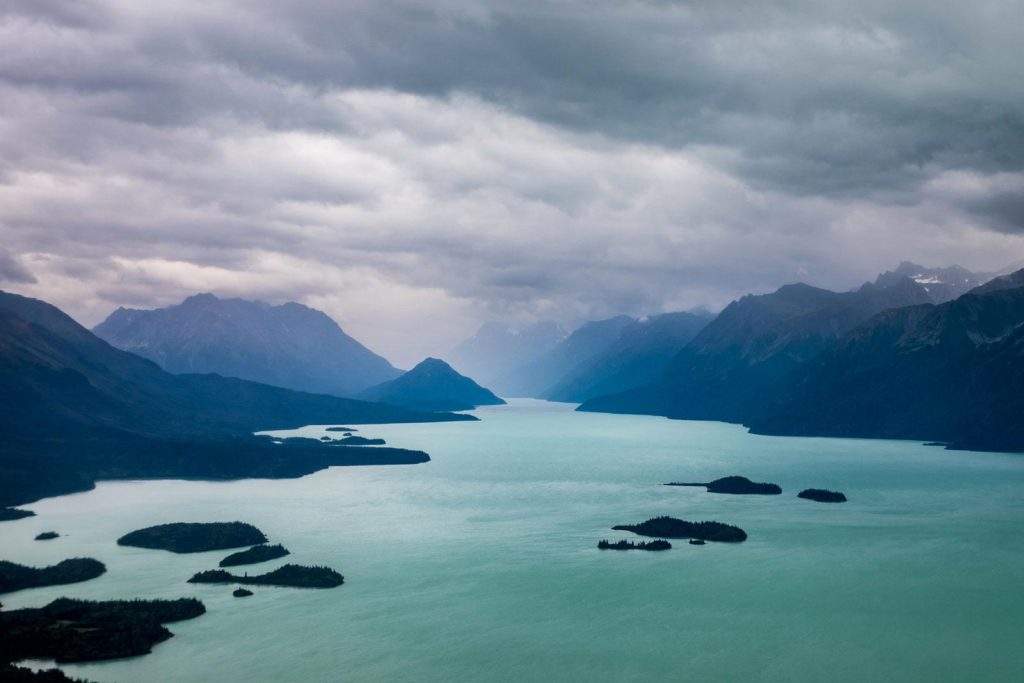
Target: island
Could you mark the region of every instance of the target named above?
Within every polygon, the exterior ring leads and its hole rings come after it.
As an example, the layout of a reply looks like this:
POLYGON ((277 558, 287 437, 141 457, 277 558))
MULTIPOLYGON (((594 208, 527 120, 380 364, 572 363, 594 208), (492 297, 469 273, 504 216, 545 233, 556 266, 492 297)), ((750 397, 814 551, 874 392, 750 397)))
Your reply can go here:
POLYGON ((237 576, 223 570, 208 570, 197 573, 188 580, 189 583, 210 583, 215 584, 230 583, 307 588, 333 588, 343 584, 344 580, 342 575, 329 567, 321 566, 310 567, 292 564, 287 564, 266 574, 251 576, 237 576))
POLYGON ((339 440, 334 440, 334 444, 339 445, 356 446, 379 445, 385 445, 385 440, 380 438, 367 438, 359 436, 346 436, 339 440))
POLYGON ((176 553, 189 553, 228 549, 265 543, 267 539, 263 532, 251 524, 237 521, 233 522, 187 523, 173 523, 158 525, 130 532, 117 540, 118 545, 154 549, 166 550, 176 553))
POLYGON ((691 545, 705 545, 706 543, 704 540, 700 539, 691 539, 687 542, 691 545))
POLYGON ((627 531, 643 536, 680 539, 689 538, 710 541, 733 543, 744 542, 747 538, 747 533, 738 527, 714 521, 691 522, 667 516, 659 516, 638 524, 613 526, 612 530, 627 531))
POLYGON ((253 592, 247 589, 239 587, 233 591, 232 595, 237 598, 253 596, 253 592))
POLYGON ((660 539, 647 542, 637 542, 622 540, 613 543, 606 540, 599 541, 598 545, 598 549, 605 550, 636 550, 657 551, 668 550, 672 548, 669 542, 660 539))
POLYGON ((0 521, 12 521, 29 517, 36 515, 33 511, 10 507, 0 507, 0 521))
POLYGON ((45 531, 35 536, 35 540, 40 541, 47 540, 51 540, 59 537, 59 533, 52 531, 45 531))
POLYGON ((806 489, 797 494, 799 498, 820 502, 831 503, 838 503, 847 502, 846 496, 840 492, 824 489, 806 489))
POLYGON ((347 432, 349 433, 358 431, 358 429, 349 427, 339 426, 333 426, 331 427, 327 427, 325 431, 332 432, 347 432))
POLYGON ((25 659, 52 659, 59 663, 98 661, 147 654, 155 644, 165 641, 173 635, 163 624, 194 618, 206 612, 201 601, 191 598, 172 600, 124 600, 99 602, 60 598, 43 607, 0 611, 0 663, 8 664, 25 659))
POLYGON ((777 495, 782 493, 781 487, 772 483, 754 482, 745 477, 733 475, 702 483, 698 482, 689 483, 679 482, 669 482, 666 486, 697 487, 706 487, 707 491, 713 493, 748 495, 777 495))
POLYGON ((83 582, 98 577, 106 571, 105 565, 97 560, 90 558, 73 558, 63 560, 55 565, 41 568, 27 566, 0 560, 0 594, 24 589, 83 582))
POLYGON ((280 544, 272 545, 267 545, 263 544, 254 546, 246 550, 234 553, 226 557, 219 562, 219 567, 227 567, 251 564, 272 560, 289 555, 289 551, 280 544))

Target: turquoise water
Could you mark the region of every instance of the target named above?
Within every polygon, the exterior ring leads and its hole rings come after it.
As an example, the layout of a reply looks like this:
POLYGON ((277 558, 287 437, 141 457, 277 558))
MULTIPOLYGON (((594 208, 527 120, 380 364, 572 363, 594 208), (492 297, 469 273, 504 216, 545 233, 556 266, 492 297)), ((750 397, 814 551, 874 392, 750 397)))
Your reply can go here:
MULTIPOLYGON (((336 468, 295 480, 226 482, 146 481, 101 483, 95 491, 30 504, 39 517, 0 524, 0 558, 45 565, 70 556, 88 555, 106 562, 109 572, 93 582, 0 595, 5 608, 40 605, 60 595, 90 598, 199 596, 209 613, 170 627, 177 635, 144 657, 64 668, 94 681, 441 680, 1021 680, 1024 675, 1024 456, 947 451, 910 442, 760 437, 734 425, 572 412, 568 405, 521 400, 512 405, 479 410, 480 423, 369 426, 360 433, 430 452, 433 462, 416 466, 336 468), (186 555, 117 547, 114 539, 131 529, 166 521, 251 521, 292 551, 292 557, 249 567, 249 572, 292 562, 329 564, 344 573, 346 585, 325 591, 256 587, 252 598, 234 599, 229 586, 192 586, 184 582, 194 571, 213 567, 226 552, 186 555), (662 514, 735 523, 750 534, 746 544, 690 546, 683 541, 665 553, 597 551, 597 540, 629 537, 608 528, 662 514), (782 485, 783 496, 725 496, 658 485, 664 481, 712 479, 732 473, 782 485), (851 502, 828 506, 798 499, 795 492, 811 486, 844 490, 851 502), (51 528, 64 535, 55 541, 33 542, 34 534, 51 528)), ((320 427, 297 431, 320 436, 320 427)))

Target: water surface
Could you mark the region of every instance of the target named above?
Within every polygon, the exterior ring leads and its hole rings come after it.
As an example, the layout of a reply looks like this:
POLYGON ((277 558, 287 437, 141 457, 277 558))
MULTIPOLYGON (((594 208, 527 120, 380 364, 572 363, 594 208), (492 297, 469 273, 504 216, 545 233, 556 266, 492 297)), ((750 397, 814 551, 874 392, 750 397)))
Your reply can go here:
MULTIPOLYGON (((583 413, 563 404, 521 401, 478 411, 482 422, 368 426, 359 433, 431 453, 432 463, 410 466, 335 468, 294 480, 104 482, 90 492, 30 504, 39 516, 0 524, 1 558, 39 565, 87 555, 107 563, 108 574, 87 583, 0 595, 5 608, 40 605, 62 595, 94 599, 200 597, 208 614, 170 627, 177 635, 144 657, 64 668, 93 681, 562 680, 1020 680, 1024 675, 1024 495, 1024 457, 1015 455, 947 451, 910 442, 752 436, 736 425, 583 413), (129 530, 165 521, 251 521, 293 552, 289 558, 238 569, 263 572, 286 562, 329 564, 346 575, 345 586, 325 591, 255 587, 252 598, 234 599, 231 586, 193 586, 184 582, 196 571, 213 567, 227 552, 182 555, 116 546, 115 539, 129 530), (683 541, 665 553, 597 551, 596 542, 631 536, 608 528, 662 514, 735 523, 750 534, 745 544, 690 546, 683 541), (733 474, 779 483, 782 496, 726 496, 659 485, 671 480, 703 480, 733 474), (835 506, 800 500, 794 495, 807 486, 845 491, 851 502, 835 506), (52 528, 63 535, 55 541, 33 542, 34 534, 52 528)), ((309 426, 298 433, 320 437, 324 429, 309 426)))

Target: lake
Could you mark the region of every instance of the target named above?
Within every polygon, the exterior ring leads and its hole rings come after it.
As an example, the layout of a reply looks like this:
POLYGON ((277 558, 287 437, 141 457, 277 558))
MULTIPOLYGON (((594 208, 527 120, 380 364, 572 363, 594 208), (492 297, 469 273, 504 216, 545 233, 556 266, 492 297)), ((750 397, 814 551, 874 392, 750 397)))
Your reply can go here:
MULTIPOLYGON (((0 595, 5 609, 40 605, 60 595, 93 599, 199 597, 209 609, 204 617, 168 626, 176 635, 145 657, 62 668, 93 681, 561 680, 1022 680, 1024 668, 1024 455, 944 451, 915 442, 753 436, 737 425, 575 412, 570 405, 524 400, 475 411, 481 422, 367 426, 358 433, 429 452, 433 461, 423 465, 334 468, 295 480, 102 482, 95 490, 27 505, 39 516, 0 524, 0 558, 39 566, 77 555, 106 562, 108 573, 92 582, 0 595), (259 574, 287 562, 330 565, 345 574, 346 585, 330 591, 256 587, 251 598, 233 599, 231 586, 196 586, 185 583, 194 572, 214 567, 227 552, 184 555, 116 546, 115 539, 128 531, 159 522, 237 520, 253 523, 293 552, 289 558, 237 569, 259 574), (598 551, 597 541, 632 537, 609 527, 661 515, 738 524, 750 534, 746 543, 691 546, 683 540, 661 553, 598 551), (660 485, 668 481, 702 481, 733 474, 782 485, 781 496, 731 496, 660 485), (795 498, 798 491, 809 487, 841 489, 850 502, 831 506, 795 498), (63 535, 54 541, 34 542, 35 533, 52 529, 63 535)), ((321 437, 322 426, 288 432, 321 437)))

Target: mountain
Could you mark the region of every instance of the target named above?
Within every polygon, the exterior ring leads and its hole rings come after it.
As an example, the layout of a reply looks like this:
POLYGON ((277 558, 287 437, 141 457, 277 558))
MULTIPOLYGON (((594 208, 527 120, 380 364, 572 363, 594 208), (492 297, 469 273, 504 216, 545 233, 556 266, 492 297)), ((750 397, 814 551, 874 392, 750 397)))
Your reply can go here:
POLYGON ((635 324, 636 320, 624 315, 602 320, 585 323, 545 353, 529 361, 515 367, 499 380, 499 384, 505 395, 521 397, 539 397, 575 368, 592 360, 609 349, 628 326, 635 324))
POLYGON ((469 410, 482 405, 501 405, 505 402, 469 378, 458 373, 444 361, 434 358, 427 358, 399 377, 366 390, 360 396, 366 400, 415 409, 433 411, 469 410))
POLYGON ((956 298, 991 279, 992 275, 972 272, 958 265, 934 268, 929 268, 907 261, 900 263, 896 269, 879 275, 874 284, 883 287, 890 287, 904 277, 910 279, 922 287, 932 303, 940 304, 956 298))
POLYGON ((804 367, 749 423, 758 433, 916 439, 947 442, 958 448, 1024 451, 1024 322, 1024 269, 975 289, 950 302, 906 307, 882 312, 844 335, 832 348, 804 367))
POLYGON ((367 423, 462 420, 475 418, 451 413, 430 413, 342 398, 300 392, 217 375, 172 375, 150 361, 110 346, 54 307, 41 301, 0 291, 0 431, 0 506, 24 503, 46 496, 89 489, 97 478, 155 477, 216 478, 298 476, 331 465, 408 463, 428 460, 426 454, 398 449, 378 450, 371 454, 344 446, 328 447, 309 440, 293 440, 278 446, 251 433, 258 429, 288 428, 311 424, 367 423))
POLYGON ((459 344, 449 355, 450 362, 459 371, 477 379, 502 393, 506 393, 503 381, 516 368, 535 359, 548 352, 567 336, 565 330, 555 322, 542 321, 517 330, 496 322, 485 323, 473 336, 459 344))
POLYGON ((262 302, 239 299, 221 299, 209 293, 189 297, 178 305, 152 310, 118 308, 92 331, 113 346, 152 360, 170 373, 213 373, 306 392, 351 396, 368 387, 399 376, 400 371, 349 336, 326 314, 296 303, 273 306, 262 302))
POLYGON ((579 409, 584 411, 646 413, 685 419, 703 419, 741 422, 798 367, 823 351, 836 339, 880 311, 896 307, 930 302, 930 296, 923 286, 909 278, 903 277, 884 284, 866 283, 857 290, 839 293, 802 284, 787 285, 770 294, 744 296, 727 307, 672 359, 661 378, 652 385, 596 398, 582 404, 579 409))
POLYGON ((544 392, 543 398, 554 401, 583 402, 598 396, 616 393, 653 383, 662 375, 671 359, 715 317, 711 313, 704 312, 676 312, 652 316, 625 326, 617 339, 603 352, 586 362, 580 363, 544 392))

